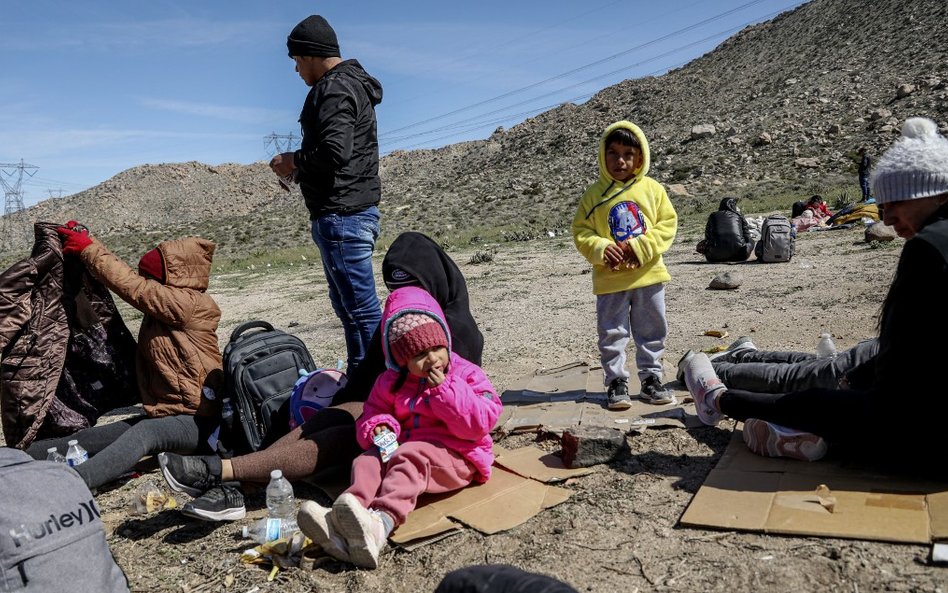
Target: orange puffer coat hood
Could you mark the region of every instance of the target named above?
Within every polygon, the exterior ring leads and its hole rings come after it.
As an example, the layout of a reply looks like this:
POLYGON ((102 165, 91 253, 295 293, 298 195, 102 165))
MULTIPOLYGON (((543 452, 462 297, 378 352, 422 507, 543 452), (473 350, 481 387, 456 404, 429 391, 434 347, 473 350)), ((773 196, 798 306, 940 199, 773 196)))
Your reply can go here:
POLYGON ((144 314, 140 328, 136 355, 137 377, 144 407, 149 416, 158 417, 176 414, 192 414, 209 415, 217 411, 214 403, 202 397, 202 389, 206 385, 218 392, 222 386, 222 361, 216 332, 222 313, 213 298, 206 294, 215 244, 199 237, 161 242, 157 248, 161 252, 165 268, 165 283, 144 277, 110 252, 103 244, 96 240, 81 253, 81 258, 89 270, 116 294, 144 314))

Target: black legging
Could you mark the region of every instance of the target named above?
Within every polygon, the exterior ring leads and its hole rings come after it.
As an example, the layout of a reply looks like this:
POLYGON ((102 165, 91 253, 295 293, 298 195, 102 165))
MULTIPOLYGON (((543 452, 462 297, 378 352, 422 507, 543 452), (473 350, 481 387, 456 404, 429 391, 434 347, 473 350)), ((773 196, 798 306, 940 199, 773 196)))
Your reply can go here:
POLYGON ((868 438, 867 421, 871 415, 870 394, 864 391, 852 390, 834 390, 818 388, 808 390, 777 394, 753 392, 737 389, 728 389, 719 399, 720 410, 726 415, 737 420, 755 418, 818 435, 833 443, 861 445, 868 438))
POLYGON ((69 441, 75 439, 89 453, 90 459, 75 468, 90 489, 95 488, 116 479, 131 470, 142 457, 162 451, 169 451, 184 454, 194 453, 203 442, 202 436, 210 433, 202 428, 208 421, 189 415, 178 415, 158 418, 140 416, 84 429, 69 436, 33 442, 26 452, 35 459, 46 459, 48 448, 54 447, 65 456, 69 441))

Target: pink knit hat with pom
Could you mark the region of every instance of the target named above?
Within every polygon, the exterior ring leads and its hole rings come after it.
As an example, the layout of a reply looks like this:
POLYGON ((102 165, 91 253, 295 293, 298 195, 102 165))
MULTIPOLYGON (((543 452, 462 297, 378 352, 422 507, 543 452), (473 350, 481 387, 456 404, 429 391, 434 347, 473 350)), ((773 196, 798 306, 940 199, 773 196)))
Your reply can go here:
POLYGON ((432 316, 421 313, 406 313, 393 320, 389 327, 388 334, 388 342, 392 356, 397 364, 401 367, 405 367, 408 361, 421 352, 439 346, 448 347, 448 338, 440 323, 432 316))

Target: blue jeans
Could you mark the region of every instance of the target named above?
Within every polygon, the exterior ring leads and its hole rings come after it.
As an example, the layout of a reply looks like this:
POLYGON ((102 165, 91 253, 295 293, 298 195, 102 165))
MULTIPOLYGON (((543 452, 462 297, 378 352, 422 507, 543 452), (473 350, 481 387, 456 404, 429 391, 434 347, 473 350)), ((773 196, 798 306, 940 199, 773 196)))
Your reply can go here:
POLYGON ((312 222, 312 237, 320 252, 328 285, 331 304, 344 329, 346 341, 349 373, 365 358, 371 339, 381 320, 381 310, 376 291, 372 262, 372 256, 376 240, 380 231, 380 215, 376 206, 350 215, 334 214, 325 214, 312 222))

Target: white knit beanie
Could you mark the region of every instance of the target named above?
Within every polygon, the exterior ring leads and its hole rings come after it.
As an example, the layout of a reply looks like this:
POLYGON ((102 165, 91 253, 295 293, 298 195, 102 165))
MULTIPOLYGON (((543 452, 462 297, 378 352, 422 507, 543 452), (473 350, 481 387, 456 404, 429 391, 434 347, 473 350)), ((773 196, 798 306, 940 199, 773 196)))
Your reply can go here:
POLYGON ((871 175, 871 181, 874 196, 879 204, 929 197, 948 193, 948 140, 939 134, 936 123, 928 118, 916 117, 905 121, 902 128, 902 136, 881 157, 871 175))

